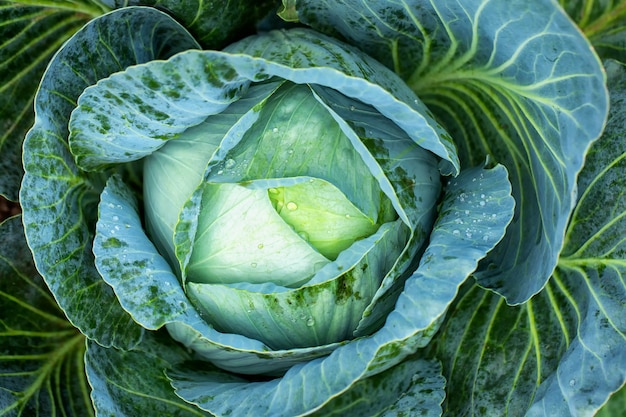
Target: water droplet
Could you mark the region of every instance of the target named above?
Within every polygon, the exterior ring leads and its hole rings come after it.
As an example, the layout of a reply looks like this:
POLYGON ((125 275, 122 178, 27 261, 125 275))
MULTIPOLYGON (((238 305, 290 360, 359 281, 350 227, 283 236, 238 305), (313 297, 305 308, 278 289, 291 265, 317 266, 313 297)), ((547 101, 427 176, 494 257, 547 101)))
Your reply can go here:
POLYGON ((262 249, 264 248, 264 244, 263 243, 259 243, 257 247, 259 248, 257 249, 262 249))
POLYGON ((223 174, 223 170, 218 170, 217 173, 217 175, 222 175, 223 174))
POLYGON ((485 206, 486 202, 481 200, 479 203, 480 206, 485 206))
POLYGON ((298 231, 298 235, 304 240, 308 242, 310 237, 309 234, 303 231, 299 232, 298 231))
POLYGON ((484 235, 483 237, 483 241, 488 241, 490 239, 488 235, 484 235))
POLYGON ((485 194, 481 194, 481 198, 484 199, 485 199, 486 195, 485 197, 485 194))
POLYGON ((115 216, 112 217, 112 220, 116 222, 119 221, 119 217, 115 215, 115 216))
POLYGON ((296 203, 294 202, 288 202, 286 207, 287 207, 288 210, 293 211, 297 210, 298 207, 296 203))
POLYGON ((309 327, 313 327, 315 324, 315 320, 311 317, 310 316, 306 323, 307 326, 309 327))
POLYGON ((268 192, 274 194, 278 194, 278 190, 275 188, 270 188, 269 187, 268 192))
POLYGON ((452 233, 454 236, 458 236, 460 235, 460 231, 456 229, 452 231, 452 233))
POLYGON ((469 215, 470 213, 470 211, 468 210, 466 210, 464 211, 465 215, 469 215))
POLYGON ((256 262, 252 262, 250 265, 252 268, 256 268, 258 265, 256 262))
POLYGON ((491 215, 492 218, 496 218, 497 216, 495 213, 491 215))
POLYGON ((572 388, 573 387, 576 385, 576 381, 575 379, 571 379, 569 382, 569 384, 572 388))
POLYGON ((236 161, 232 159, 228 159, 227 161, 226 159, 225 166, 228 170, 229 169, 233 168, 236 164, 236 161))
POLYGON ((350 217, 351 219, 351 215, 350 214, 346 214, 345 217, 349 219, 350 217))
POLYGON ((472 237, 472 233, 468 232, 466 232, 466 237, 469 239, 473 238, 472 237))
POLYGON ((292 149, 290 149, 287 151, 289 155, 292 155, 294 152, 294 150, 292 149))
POLYGON ((273 133, 277 133, 279 129, 276 127, 275 127, 272 129, 273 133))
POLYGON ((350 111, 355 111, 355 106, 351 105, 353 106, 350 106, 350 111))

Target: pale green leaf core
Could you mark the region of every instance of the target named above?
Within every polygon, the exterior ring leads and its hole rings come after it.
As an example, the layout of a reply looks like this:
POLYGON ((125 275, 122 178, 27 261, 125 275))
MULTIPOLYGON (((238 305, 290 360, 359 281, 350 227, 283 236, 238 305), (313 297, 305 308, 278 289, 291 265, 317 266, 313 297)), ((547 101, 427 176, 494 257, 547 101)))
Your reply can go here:
POLYGON ((255 283, 272 282, 279 285, 294 286, 307 280, 330 261, 316 251, 284 222, 272 206, 266 190, 258 189, 249 189, 236 184, 209 184, 205 187, 203 195, 203 208, 200 214, 198 230, 192 256, 187 271, 189 279, 196 282, 215 283, 231 283, 245 281, 255 283))
POLYGON ((377 230, 379 225, 359 211, 338 189, 328 182, 316 178, 309 181, 286 187, 269 188, 269 195, 272 205, 283 220, 296 231, 298 235, 323 255, 332 260, 336 259, 339 253, 348 247, 358 239, 369 236, 377 230))
POLYGON ((382 224, 397 217, 390 202, 350 141, 327 110, 313 95, 309 86, 286 83, 260 107, 258 119, 245 133, 239 143, 220 161, 213 162, 203 190, 202 204, 192 255, 187 267, 187 280, 192 282, 228 284, 242 282, 259 284, 267 282, 292 288, 304 284, 324 266, 357 241, 375 233, 382 224))

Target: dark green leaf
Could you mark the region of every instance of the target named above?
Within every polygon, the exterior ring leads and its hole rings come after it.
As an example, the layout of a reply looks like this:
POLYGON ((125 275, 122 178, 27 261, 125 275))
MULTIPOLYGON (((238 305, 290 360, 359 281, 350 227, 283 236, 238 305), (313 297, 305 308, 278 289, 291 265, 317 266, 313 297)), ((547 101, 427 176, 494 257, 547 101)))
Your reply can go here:
POLYGON ((516 307, 507 306, 501 297, 475 287, 466 290, 458 300, 437 341, 438 357, 444 362, 444 373, 449 379, 447 411, 450 416, 464 415, 497 416, 509 415, 550 416, 590 415, 598 410, 612 393, 621 387, 626 380, 626 261, 626 142, 626 119, 624 109, 626 93, 626 72, 622 66, 614 62, 607 65, 612 98, 612 111, 605 134, 592 147, 578 182, 580 196, 566 235, 566 242, 557 269, 543 291, 522 306, 516 307))
POLYGON ((141 344, 131 351, 123 351, 112 348, 104 348, 93 342, 89 342, 86 355, 86 365, 89 382, 93 388, 92 394, 93 402, 99 417, 133 417, 142 416, 189 417, 208 416, 204 412, 178 398, 175 394, 164 372, 171 367, 173 363, 190 359, 187 351, 170 340, 167 334, 147 333, 141 344))
POLYGON ((441 404, 445 395, 445 380, 441 374, 441 365, 437 362, 411 358, 388 370, 360 381, 344 394, 335 398, 319 411, 309 415, 311 417, 329 417, 364 416, 395 417, 412 416, 435 417, 442 416, 441 404))
POLYGON ((626 387, 622 387, 618 392, 616 392, 596 415, 596 417, 613 417, 626 415, 626 387))
POLYGON ((75 35, 53 59, 45 74, 37 94, 35 104, 37 119, 24 144, 24 157, 25 174, 20 195, 27 238, 39 270, 70 320, 86 334, 104 345, 132 346, 138 342, 142 331, 121 308, 111 289, 101 279, 95 268, 93 255, 91 251, 92 235, 95 225, 95 205, 103 182, 102 175, 88 175, 77 169, 67 143, 69 117, 81 92, 100 79, 131 65, 169 56, 181 50, 196 47, 196 43, 181 26, 165 14, 150 8, 130 8, 111 13, 94 20, 75 35))
POLYGON ((23 139, 34 120, 33 102, 37 86, 48 62, 57 49, 91 17, 101 14, 103 10, 89 0, 81 1, 57 1, 39 2, 33 6, 13 1, 0 1, 0 71, 2 78, 0 85, 0 168, 0 194, 16 202, 22 174, 21 151, 23 139))
POLYGON ((37 273, 24 237, 20 216, 9 219, 0 225, 0 312, 0 416, 51 416, 56 415, 89 416, 93 414, 84 368, 85 337, 67 321, 37 273))
POLYGON ((567 352, 559 363, 556 373, 543 383, 529 415, 556 415, 575 410, 581 413, 593 413, 606 401, 609 395, 626 383, 626 148, 626 67, 615 62, 606 63, 611 95, 611 112, 604 136, 592 148, 579 181, 579 198, 566 237, 566 243, 553 279, 555 284, 568 290, 575 300, 570 309, 574 310, 580 321, 567 352))
POLYGON ((240 1, 204 0, 100 0, 105 4, 114 7, 122 7, 136 5, 152 6, 168 12, 184 25, 206 49, 220 49, 228 44, 245 36, 253 34, 256 22, 276 7, 275 0, 252 0, 240 1))
POLYGON ((626 63, 626 1, 622 0, 560 0, 559 2, 574 20, 589 39, 603 59, 613 58, 626 63))

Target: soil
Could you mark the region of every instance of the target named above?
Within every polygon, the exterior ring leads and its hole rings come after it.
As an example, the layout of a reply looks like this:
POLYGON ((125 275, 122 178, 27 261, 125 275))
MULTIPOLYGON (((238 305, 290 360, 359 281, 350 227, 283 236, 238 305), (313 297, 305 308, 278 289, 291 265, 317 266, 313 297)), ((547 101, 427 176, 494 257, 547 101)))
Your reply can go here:
POLYGON ((0 195, 0 223, 6 219, 21 212, 19 204, 9 201, 0 195))

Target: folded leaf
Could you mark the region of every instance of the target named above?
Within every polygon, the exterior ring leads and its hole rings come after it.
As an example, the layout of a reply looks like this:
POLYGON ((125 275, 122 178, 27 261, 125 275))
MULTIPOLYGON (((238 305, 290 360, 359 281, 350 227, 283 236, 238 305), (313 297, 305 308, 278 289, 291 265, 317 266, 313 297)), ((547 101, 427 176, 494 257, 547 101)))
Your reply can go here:
POLYGON ((141 9, 144 13, 134 13, 134 8, 113 12, 92 21, 69 40, 55 56, 44 75, 35 100, 36 120, 25 141, 23 159, 25 170, 20 196, 27 239, 39 270, 62 308, 69 318, 81 331, 105 346, 129 347, 135 345, 141 337, 142 331, 121 308, 112 291, 102 280, 95 268, 91 247, 96 199, 103 180, 99 174, 89 175, 79 170, 68 148, 68 121, 77 99, 84 89, 100 79, 134 64, 168 56, 177 51, 195 47, 196 43, 180 25, 163 13, 153 9, 141 9), (127 37, 128 41, 118 42, 119 36, 127 37))

